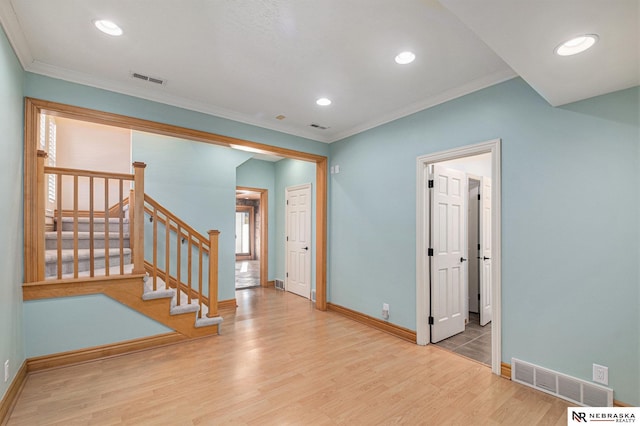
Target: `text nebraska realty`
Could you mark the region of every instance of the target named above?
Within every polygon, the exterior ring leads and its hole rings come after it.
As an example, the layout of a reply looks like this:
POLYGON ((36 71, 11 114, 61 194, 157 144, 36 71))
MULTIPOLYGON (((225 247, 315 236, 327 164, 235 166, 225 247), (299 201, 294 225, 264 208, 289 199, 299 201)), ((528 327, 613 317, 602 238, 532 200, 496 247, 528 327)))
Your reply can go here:
POLYGON ((636 418, 634 413, 591 413, 579 412, 573 411, 573 420, 578 422, 599 421, 622 423, 636 423, 636 418))

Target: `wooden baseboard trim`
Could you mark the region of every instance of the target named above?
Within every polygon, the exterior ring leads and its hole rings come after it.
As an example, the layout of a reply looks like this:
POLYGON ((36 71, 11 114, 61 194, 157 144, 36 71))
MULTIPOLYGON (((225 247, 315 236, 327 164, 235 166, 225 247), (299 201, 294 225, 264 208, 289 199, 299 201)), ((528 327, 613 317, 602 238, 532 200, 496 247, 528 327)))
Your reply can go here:
MULTIPOLYGON (((501 377, 511 380, 511 365, 503 362, 501 364, 501 377)), ((614 399, 613 404, 614 407, 633 407, 633 405, 627 404, 623 402, 614 399)))
POLYGON ((511 380, 511 365, 507 363, 503 362, 501 364, 501 377, 511 380))
POLYGON ((237 305, 236 299, 232 299, 220 301, 218 303, 218 309, 236 309, 237 305))
POLYGON ((270 288, 271 287, 275 287, 275 280, 270 280, 272 281, 267 281, 266 283, 266 287, 270 288))
POLYGON ((27 375, 27 364, 25 360, 21 366, 2 399, 0 401, 0 425, 4 425, 6 421, 11 413, 19 395, 24 385, 27 375))
POLYGON ((346 317, 382 331, 389 333, 395 336, 414 343, 417 341, 416 332, 408 329, 367 315, 332 303, 327 303, 327 310, 338 313, 346 317))
POLYGON ((177 332, 172 332, 164 334, 109 344, 54 354, 31 358, 26 360, 27 370, 29 373, 81 363, 118 356, 130 353, 175 343, 182 341, 187 340, 187 337, 177 332))

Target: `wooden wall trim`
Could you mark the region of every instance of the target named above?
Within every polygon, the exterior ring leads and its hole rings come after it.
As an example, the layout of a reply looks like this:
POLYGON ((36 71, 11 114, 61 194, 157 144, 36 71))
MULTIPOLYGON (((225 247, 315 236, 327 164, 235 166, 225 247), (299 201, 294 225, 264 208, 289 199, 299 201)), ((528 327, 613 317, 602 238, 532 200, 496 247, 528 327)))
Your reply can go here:
POLYGON ((0 425, 4 425, 6 420, 8 419, 15 405, 26 380, 27 374, 27 362, 24 361, 0 402, 0 425))
POLYGON ((336 304, 330 303, 326 303, 327 310, 338 313, 348 318, 359 322, 374 328, 388 333, 413 343, 416 343, 416 332, 400 326, 381 320, 336 304))
POLYGON ((105 293, 107 288, 114 286, 125 285, 131 282, 141 283, 145 275, 143 274, 135 275, 112 275, 108 277, 88 277, 80 280, 76 279, 48 280, 23 284, 23 301, 53 298, 105 293))
POLYGON ((511 365, 507 363, 503 362, 501 362, 501 377, 505 378, 506 379, 511 380, 511 365))
POLYGON ((98 346, 59 353, 37 357, 27 359, 26 364, 28 373, 54 368, 60 367, 117 356, 175 343, 186 340, 188 338, 177 332, 171 332, 164 334, 158 335, 98 346))
MULTIPOLYGON (((34 201, 36 186, 36 153, 38 146, 38 115, 42 113, 106 125, 147 132, 229 147, 236 146, 248 147, 255 151, 303 161, 316 163, 316 308, 322 310, 326 310, 327 292, 326 280, 327 274, 327 209, 328 159, 324 156, 250 141, 148 120, 140 119, 117 114, 27 97, 25 101, 25 123, 24 138, 25 142, 24 169, 24 231, 25 259, 36 259, 38 244, 34 226, 37 216, 37 211, 34 201)), ((38 281, 35 274, 39 267, 33 262, 25 262, 24 282, 38 281)))
POLYGON ((224 309, 231 309, 235 310, 237 307, 237 302, 235 298, 233 299, 226 300, 220 301, 218 303, 218 308, 219 310, 224 309))
POLYGON ((261 223, 260 239, 261 243, 259 256, 260 266, 260 285, 263 287, 268 287, 268 258, 269 254, 268 247, 268 234, 269 218, 268 211, 269 207, 268 200, 268 189, 241 186, 237 186, 235 190, 242 190, 254 192, 258 192, 260 195, 260 210, 259 215, 261 223))

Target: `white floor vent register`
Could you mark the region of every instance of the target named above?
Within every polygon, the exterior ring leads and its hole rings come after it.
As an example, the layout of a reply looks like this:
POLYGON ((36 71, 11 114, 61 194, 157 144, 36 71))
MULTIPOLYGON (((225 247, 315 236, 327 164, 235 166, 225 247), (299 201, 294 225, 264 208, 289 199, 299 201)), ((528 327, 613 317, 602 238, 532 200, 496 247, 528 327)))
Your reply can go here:
POLYGON ((284 281, 282 280, 276 279, 275 282, 275 288, 279 290, 285 290, 284 285, 284 281))
POLYGON ((513 358, 512 359, 512 368, 511 377, 513 381, 532 387, 536 389, 578 404, 582 406, 601 407, 613 407, 613 390, 609 388, 547 369, 513 358))

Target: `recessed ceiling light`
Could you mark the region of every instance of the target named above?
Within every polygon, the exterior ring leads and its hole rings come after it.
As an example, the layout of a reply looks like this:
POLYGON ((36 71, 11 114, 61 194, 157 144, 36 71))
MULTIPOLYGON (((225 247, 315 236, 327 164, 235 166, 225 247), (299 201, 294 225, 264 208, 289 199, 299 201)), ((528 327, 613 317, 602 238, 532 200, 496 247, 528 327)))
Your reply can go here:
POLYGON ((594 45, 598 40, 598 36, 594 34, 588 34, 577 37, 571 39, 563 43, 556 48, 555 51, 556 54, 562 56, 568 56, 577 54, 582 52, 588 49, 594 45))
POLYGON ((119 26, 113 22, 108 20, 95 20, 94 25, 101 31, 109 35, 115 36, 119 36, 123 34, 123 30, 119 26))
POLYGON ((415 59, 415 55, 414 53, 409 51, 405 51, 398 54, 395 58, 396 63, 401 64, 401 65, 408 64, 414 61, 415 59))
POLYGON ((322 106, 327 106, 331 104, 332 102, 330 99, 326 98, 319 98, 318 100, 317 98, 316 104, 322 106))

